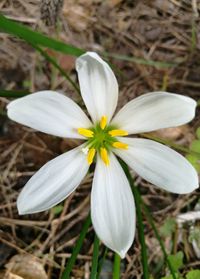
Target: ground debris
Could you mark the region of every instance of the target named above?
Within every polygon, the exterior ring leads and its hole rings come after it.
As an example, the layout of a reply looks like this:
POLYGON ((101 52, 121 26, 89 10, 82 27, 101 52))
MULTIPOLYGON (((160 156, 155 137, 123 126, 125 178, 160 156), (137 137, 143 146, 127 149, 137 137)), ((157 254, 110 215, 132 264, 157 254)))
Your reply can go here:
MULTIPOLYGON (((12 274, 14 274, 11 276, 18 276, 16 279, 19 277, 25 279, 46 279, 48 278, 43 266, 40 262, 33 257, 28 255, 14 255, 16 256, 12 257, 6 266, 7 270, 12 274)), ((13 277, 13 279, 16 278, 14 277, 13 277)))

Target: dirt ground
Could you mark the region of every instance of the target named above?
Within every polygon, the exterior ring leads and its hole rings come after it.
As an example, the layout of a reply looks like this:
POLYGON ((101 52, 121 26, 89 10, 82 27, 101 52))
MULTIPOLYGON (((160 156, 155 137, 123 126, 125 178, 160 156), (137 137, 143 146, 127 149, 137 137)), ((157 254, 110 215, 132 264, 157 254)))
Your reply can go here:
MULTIPOLYGON (((9 18, 59 40, 84 49, 98 52, 113 65, 120 85, 120 98, 119 107, 135 97, 147 92, 164 90, 189 96, 200 101, 200 0, 129 0, 125 1, 119 0, 63 0, 43 0, 42 5, 40 0, 0 0, 0 11, 9 18)), ((6 117, 6 106, 11 99, 0 97, 0 268, 0 278, 32 279, 59 278, 74 246, 90 207, 90 196, 92 173, 87 176, 80 187, 63 202, 62 206, 39 214, 19 216, 17 212, 16 201, 19 192, 31 176, 47 161, 77 145, 79 141, 54 138, 16 124, 6 117)), ((186 223, 183 228, 177 227, 177 215, 199 209, 199 192, 181 196, 173 195, 158 189, 135 176, 136 183, 140 188, 144 200, 150 208, 157 226, 161 231, 166 250, 176 253, 181 250, 184 254, 184 265, 180 270, 183 275, 192 268, 200 270, 200 237, 198 221, 192 220, 193 229, 197 229, 197 237, 191 241, 191 224, 186 223), (174 220, 174 227, 166 233, 166 220, 174 220)), ((17 38, 0 32, 0 89, 11 90, 26 90, 32 92, 44 89, 50 89, 64 92, 76 101, 81 102, 71 85, 37 52, 30 46, 17 38)), ((160 278, 167 274, 168 270, 163 264, 163 256, 157 240, 149 224, 144 217, 146 242, 148 247, 149 268, 153 278, 160 278)), ((200 125, 200 117, 198 108, 196 118, 189 124, 179 128, 160 131, 154 135, 188 147, 195 138, 195 131, 200 125)), ((91 226, 72 274, 72 278, 89 278, 93 246, 94 232, 91 226)), ((142 278, 142 270, 138 238, 137 234, 133 245, 122 264, 122 278, 142 278)), ((75 57, 60 54, 46 49, 69 74, 71 78, 77 82, 77 78, 74 66, 75 57)), ((108 252, 102 271, 101 278, 111 278, 113 253, 108 252)), ((105 250, 101 245, 100 254, 105 250)))

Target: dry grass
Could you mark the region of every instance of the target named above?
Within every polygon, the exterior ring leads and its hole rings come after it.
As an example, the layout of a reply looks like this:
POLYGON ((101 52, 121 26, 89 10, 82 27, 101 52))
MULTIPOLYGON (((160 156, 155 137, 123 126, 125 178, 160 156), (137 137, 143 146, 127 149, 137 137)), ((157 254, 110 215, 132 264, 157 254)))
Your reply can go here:
MULTIPOLYGON (((1 0, 0 9, 7 16, 61 40, 79 47, 96 51, 142 58, 146 60, 162 61, 177 64, 170 67, 159 67, 115 59, 109 59, 116 66, 120 89, 120 106, 140 94, 161 89, 190 96, 198 100, 200 96, 200 5, 199 1, 176 0, 128 1, 117 0, 107 1, 89 0, 65 1, 56 27, 52 26, 47 27, 40 19, 40 0, 16 0, 12 1, 1 0)), ((6 105, 9 100, 1 97, 0 102, 1 113, 0 118, 0 246, 0 266, 3 271, 13 255, 32 255, 45 267, 47 278, 59 278, 81 229, 81 225, 88 212, 89 208, 92 173, 88 175, 76 192, 64 201, 62 213, 57 215, 51 210, 43 213, 26 216, 18 216, 16 206, 16 199, 20 190, 29 178, 46 162, 57 155, 77 145, 76 141, 68 141, 41 134, 13 123, 4 114, 6 105)), ((24 89, 32 91, 46 89, 61 90, 74 99, 80 101, 68 83, 37 53, 29 46, 17 39, 5 34, 0 34, 0 87, 7 90, 24 89)), ((137 178, 136 182, 140 187, 144 200, 150 207, 159 228, 168 217, 176 217, 181 212, 193 210, 198 200, 198 193, 181 196, 172 195, 162 191, 137 178)), ((177 237, 179 230, 171 237, 165 237, 165 246, 170 250, 170 243, 174 243, 174 252, 182 249, 185 254, 185 271, 191 267, 200 267, 200 262, 188 239, 189 228, 184 230, 185 241, 180 243, 177 237)), ((94 234, 91 227, 74 269, 72 278, 89 278, 89 271, 91 263, 92 245, 94 234)), ((123 264, 123 278, 141 278, 140 248, 136 234, 136 239, 123 264)), ((158 268, 162 255, 156 239, 148 223, 145 223, 146 238, 149 254, 149 265, 153 273, 158 268)), ((198 115, 191 125, 179 130, 169 131, 163 135, 182 144, 188 145, 194 136, 194 131, 200 124, 198 115)), ((73 58, 58 54, 56 59, 69 74, 76 81, 73 58)), ((111 262, 113 255, 109 252, 107 258, 106 267, 109 273, 112 269, 111 262)), ((7 266, 7 275, 13 267, 7 266)), ((6 278, 6 274, 1 277, 6 278)))

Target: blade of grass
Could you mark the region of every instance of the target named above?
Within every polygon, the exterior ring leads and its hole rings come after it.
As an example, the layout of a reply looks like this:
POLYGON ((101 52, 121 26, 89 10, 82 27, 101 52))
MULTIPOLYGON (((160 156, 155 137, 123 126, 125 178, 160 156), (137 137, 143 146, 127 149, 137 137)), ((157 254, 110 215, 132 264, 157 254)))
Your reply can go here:
POLYGON ((196 152, 193 151, 179 144, 177 144, 169 140, 168 140, 154 136, 150 134, 140 134, 141 136, 146 138, 151 139, 160 143, 166 144, 167 145, 173 148, 183 152, 195 155, 199 157, 200 157, 200 153, 196 152))
POLYGON ((153 220, 153 218, 148 208, 141 199, 141 204, 143 208, 147 219, 152 228, 157 239, 159 243, 164 256, 166 262, 173 278, 173 279, 177 279, 173 268, 170 261, 169 262, 167 251, 166 253, 165 247, 161 238, 157 229, 153 220))
MULTIPOLYGON (((73 87, 80 96, 80 91, 77 85, 76 84, 64 70, 59 66, 55 60, 51 57, 43 50, 39 47, 33 44, 32 43, 33 48, 34 48, 39 52, 40 52, 42 56, 54 66, 61 74, 61 75, 65 77, 73 87)), ((23 97, 29 94, 31 93, 29 92, 20 91, 8 90, 1 90, 0 88, 0 97, 15 98, 23 97)))
POLYGON ((120 264, 121 260, 120 256, 116 253, 115 254, 114 259, 113 274, 112 279, 120 279, 120 264))
POLYGON ((8 90, 4 90, 0 89, 0 97, 13 98, 18 98, 26 96, 27 95, 31 93, 29 92, 20 91, 8 90))
POLYGON ((60 67, 55 60, 56 59, 54 59, 46 53, 43 49, 38 46, 34 44, 32 44, 33 48, 34 48, 48 61, 61 73, 61 75, 65 77, 77 92, 80 96, 80 91, 77 85, 76 84, 65 71, 65 70, 60 67))
POLYGON ((22 39, 31 44, 35 44, 53 49, 60 52, 76 56, 79 56, 85 52, 85 51, 81 49, 54 39, 48 37, 38 32, 34 31, 27 27, 14 21, 7 18, 1 14, 0 15, 0 30, 5 32, 16 36, 22 39))
POLYGON ((101 273, 101 272, 103 265, 104 262, 108 251, 108 249, 109 248, 105 247, 104 252, 102 257, 99 261, 98 268, 98 272, 96 278, 97 279, 98 279, 101 273))
POLYGON ((105 52, 101 54, 106 56, 107 57, 111 57, 120 60, 128 61, 129 62, 133 62, 137 64, 147 65, 149 66, 153 66, 159 68, 167 68, 174 67, 178 65, 178 63, 171 62, 157 61, 152 60, 148 59, 148 60, 141 58, 139 58, 131 56, 122 55, 111 53, 110 53, 105 52))
MULTIPOLYGON (((40 46, 47 47, 54 50, 67 54, 73 55, 75 56, 79 56, 85 52, 85 50, 73 46, 62 42, 44 35, 39 32, 34 31, 27 27, 14 21, 7 18, 1 14, 0 15, 0 30, 18 37, 22 39, 31 44, 35 44, 40 46)), ((178 65, 178 63, 160 61, 148 60, 141 58, 134 57, 130 56, 115 54, 105 52, 101 54, 105 56, 106 57, 111 57, 116 59, 121 60, 127 61, 139 64, 147 65, 156 67, 161 68, 167 68, 172 67, 178 65)))
MULTIPOLYGON (((168 258, 168 256, 161 238, 153 220, 152 216, 149 209, 148 208, 143 201, 140 193, 138 189, 134 186, 134 182, 132 177, 126 164, 126 163, 121 160, 120 161, 120 162, 126 174, 132 189, 134 194, 136 204, 139 203, 139 206, 143 208, 145 213, 145 215, 150 225, 151 225, 156 237, 157 238, 161 248, 166 262, 172 275, 173 279, 177 279, 171 264, 168 258), (136 198, 137 196, 137 200, 136 198)), ((136 207, 137 209, 137 204, 136 207)), ((140 230, 139 233, 140 235, 140 230)), ((147 278, 149 278, 148 276, 147 278)))
POLYGON ((95 233, 94 245, 93 250, 92 263, 92 267, 90 277, 90 279, 96 279, 97 277, 97 270, 98 264, 99 248, 99 240, 96 234, 95 233))
POLYGON ((86 219, 84 223, 79 237, 76 243, 76 244, 73 249, 72 254, 70 258, 67 263, 66 267, 61 277, 61 279, 71 279, 70 274, 75 263, 77 257, 83 244, 84 239, 89 228, 91 224, 91 219, 90 214, 89 214, 86 219))
POLYGON ((143 278, 145 279, 149 279, 148 261, 146 243, 145 244, 144 226, 142 218, 141 203, 141 198, 139 193, 136 187, 135 187, 133 179, 129 171, 128 167, 124 161, 120 160, 120 162, 124 170, 131 187, 134 197, 135 201, 137 217, 138 227, 139 232, 138 234, 141 247, 141 254, 143 270, 143 278))
POLYGON ((196 31, 197 27, 196 29, 196 23, 194 19, 194 17, 192 21, 191 32, 191 52, 195 50, 196 48, 197 42, 196 37, 197 29, 196 31))

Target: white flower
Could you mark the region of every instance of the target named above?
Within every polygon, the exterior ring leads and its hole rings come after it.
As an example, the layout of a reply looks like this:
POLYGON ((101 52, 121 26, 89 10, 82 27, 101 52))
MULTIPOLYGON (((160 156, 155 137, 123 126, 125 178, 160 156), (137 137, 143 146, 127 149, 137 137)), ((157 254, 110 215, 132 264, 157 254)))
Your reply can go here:
POLYGON ((93 181, 91 197, 91 215, 94 228, 98 236, 104 244, 117 253, 123 258, 133 242, 135 230, 135 208, 133 196, 126 176, 115 155, 120 157, 143 178, 159 187, 174 193, 189 193, 198 187, 198 179, 196 171, 184 157, 166 146, 147 139, 125 137, 126 135, 152 131, 162 128, 173 127, 184 124, 193 119, 195 112, 196 102, 188 97, 165 92, 155 92, 146 94, 129 102, 112 119, 118 100, 118 85, 115 77, 110 67, 96 53, 88 52, 77 59, 76 64, 82 96, 92 120, 92 123, 81 108, 66 96, 50 91, 41 91, 11 102, 8 106, 8 115, 12 120, 43 132, 57 136, 69 138, 77 138, 87 140, 81 146, 61 155, 44 165, 28 182, 20 194, 17 203, 19 214, 35 213, 49 209, 63 200, 75 190, 87 173, 90 165, 96 156, 96 167, 93 181))

